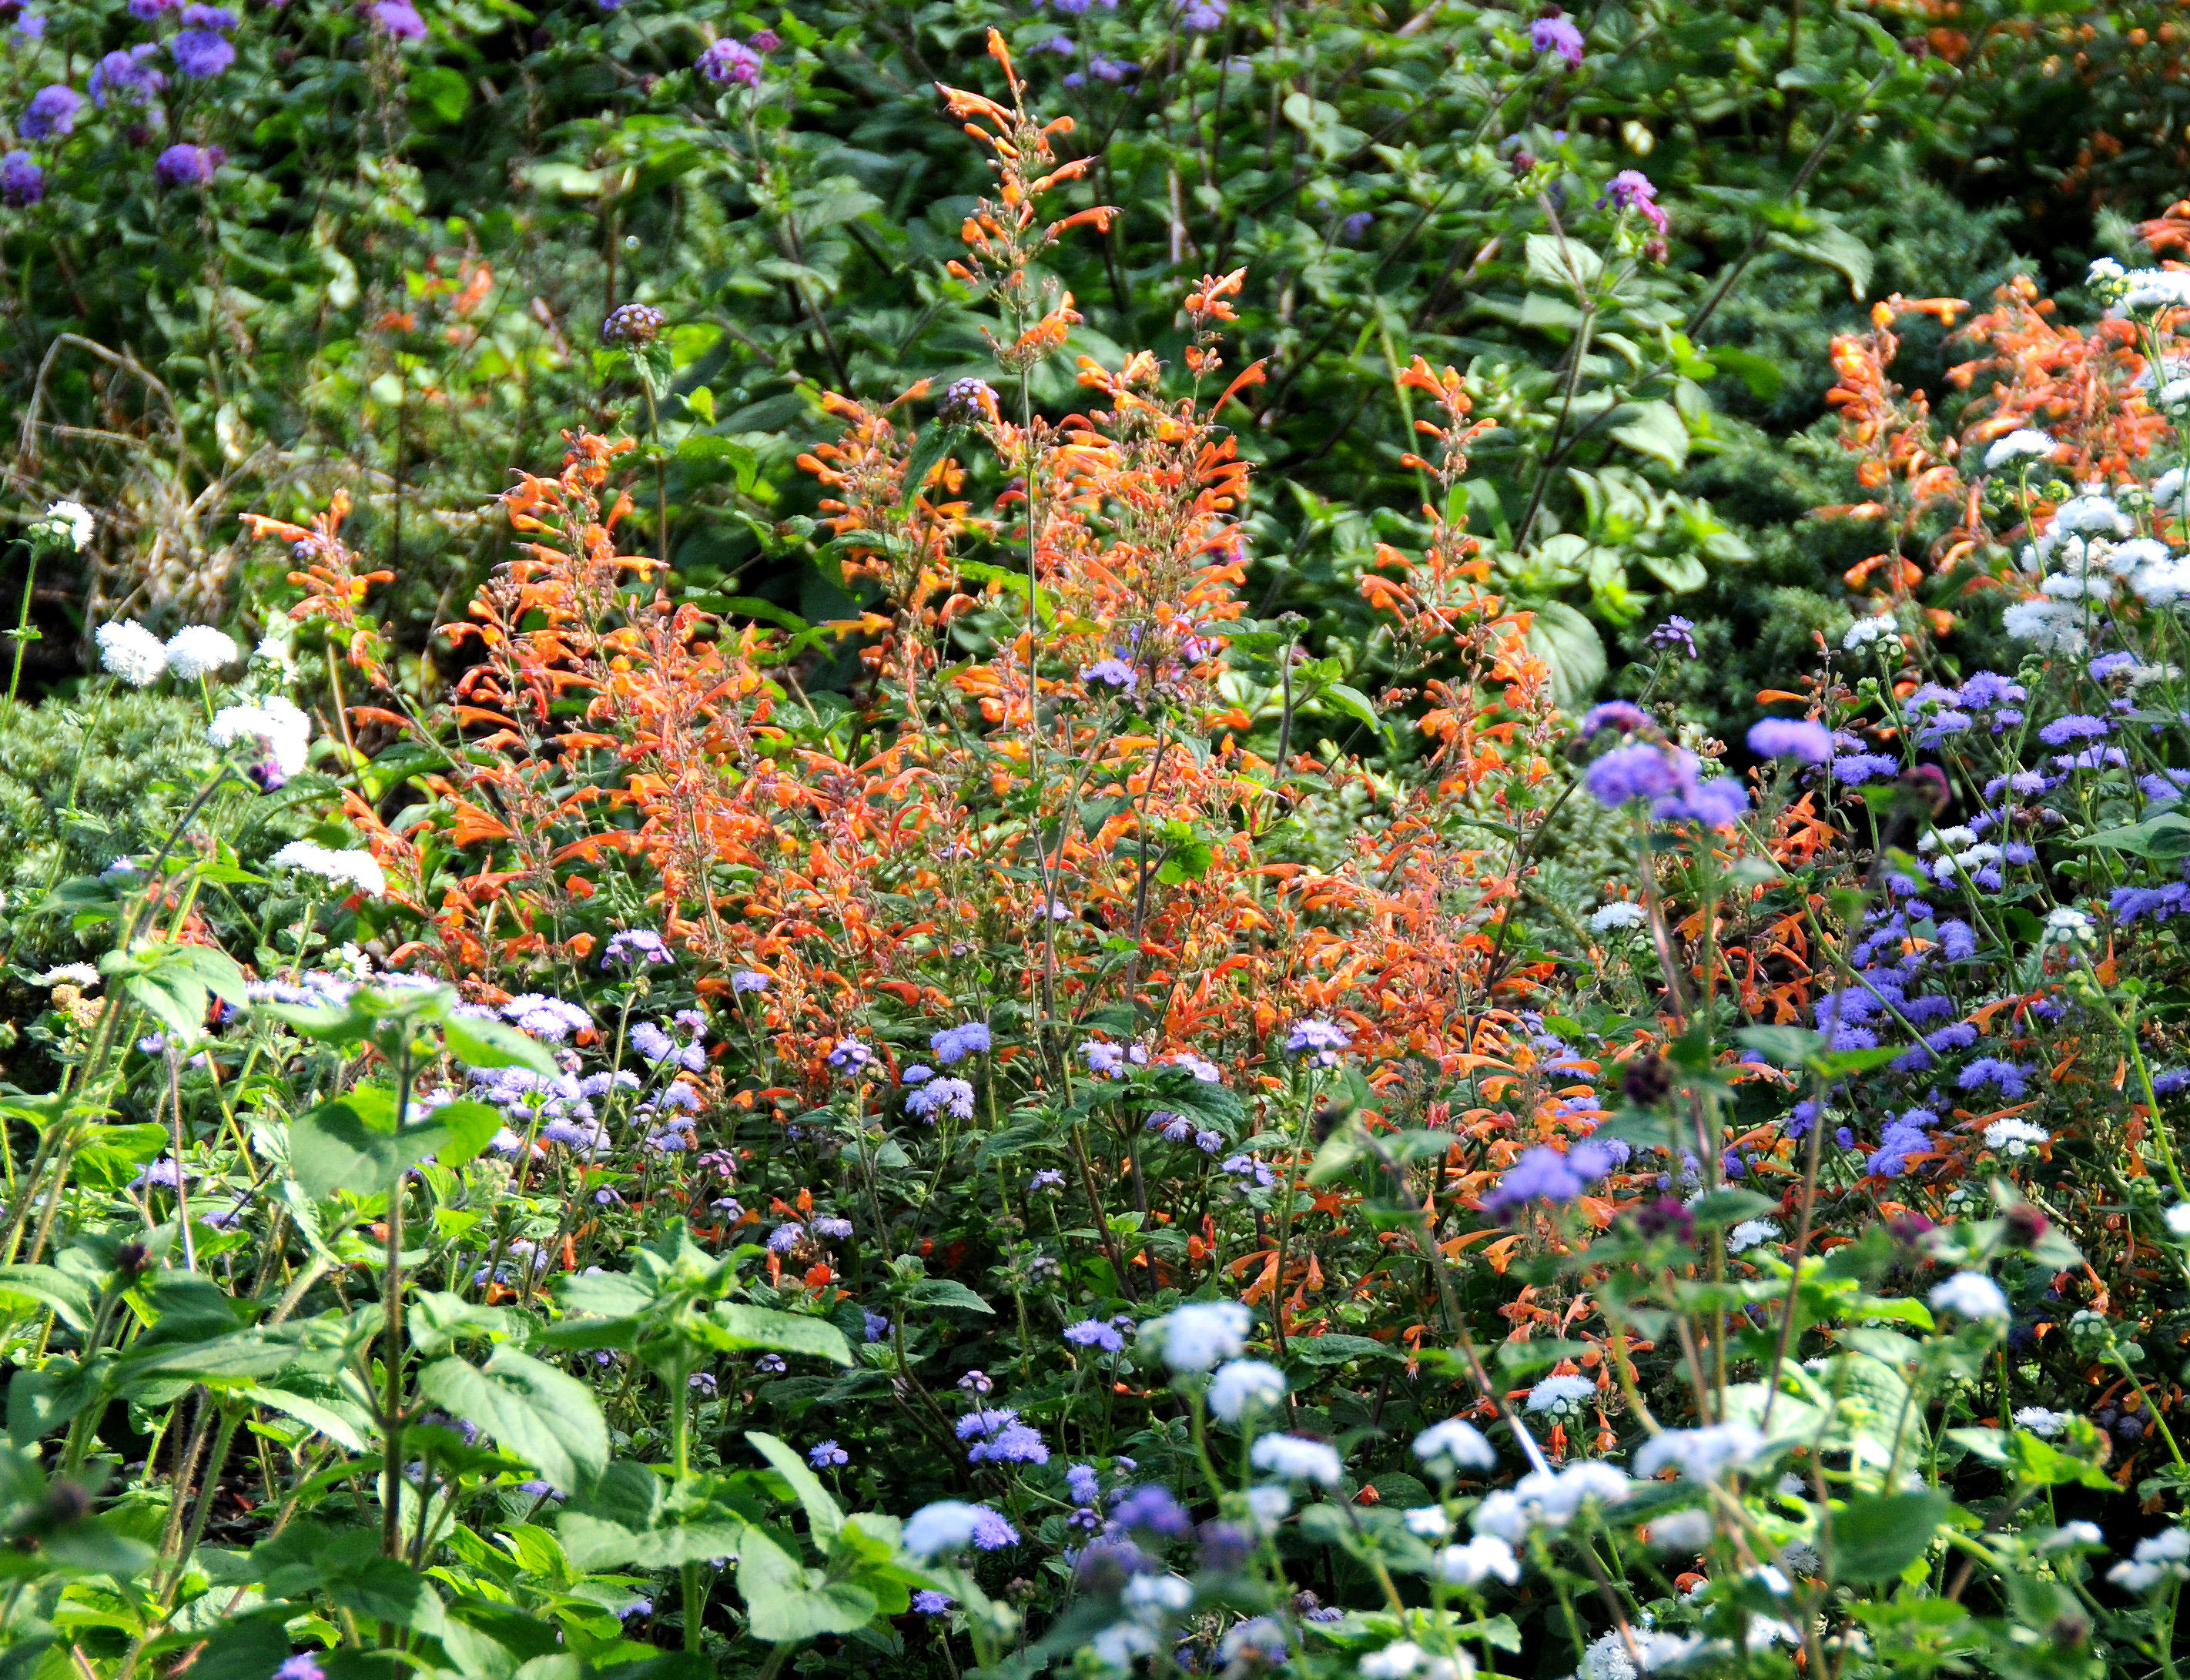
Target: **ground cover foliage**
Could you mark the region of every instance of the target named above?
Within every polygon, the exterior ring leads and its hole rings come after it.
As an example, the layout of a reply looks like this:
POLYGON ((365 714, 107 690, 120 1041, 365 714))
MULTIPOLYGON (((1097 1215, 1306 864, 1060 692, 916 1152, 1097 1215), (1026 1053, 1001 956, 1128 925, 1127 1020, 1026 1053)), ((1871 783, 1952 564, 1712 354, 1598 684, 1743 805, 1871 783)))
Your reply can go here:
POLYGON ((1512 11, 1134 0, 831 8, 131 5, 15 9, 0 181, 15 623, 0 716, 3 996, 0 1666, 21 1677, 898 1673, 1400 1676, 2175 1675, 2190 1548, 2181 1405, 2190 1332, 2185 976, 2190 236, 2174 9, 1512 11))

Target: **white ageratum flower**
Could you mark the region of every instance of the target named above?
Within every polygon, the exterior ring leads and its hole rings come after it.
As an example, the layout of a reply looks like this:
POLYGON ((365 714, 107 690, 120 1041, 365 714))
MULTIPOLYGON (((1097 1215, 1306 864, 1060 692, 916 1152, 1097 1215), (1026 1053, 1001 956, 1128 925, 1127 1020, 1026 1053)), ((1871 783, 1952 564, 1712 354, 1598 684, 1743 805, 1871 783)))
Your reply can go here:
POLYGON ((1479 1535, 1465 1544, 1449 1547, 1438 1552, 1435 1564, 1439 1578, 1449 1584, 1472 1588, 1494 1575, 1510 1585, 1518 1581, 1519 1561, 1510 1543, 1496 1536, 1479 1535))
POLYGON ((915 1512, 904 1524, 901 1536, 906 1551, 924 1560, 959 1552, 973 1541, 980 1514, 974 1506, 957 1500, 933 1502, 915 1512))
POLYGON ((1728 1233, 1727 1243, 1728 1253, 1738 1254, 1781 1237, 1780 1227, 1768 1220, 1756 1219, 1741 1222, 1728 1233))
POLYGON ((1634 1467, 1637 1478, 1654 1478, 1665 1468, 1677 1467, 1683 1479, 1703 1482, 1715 1481, 1728 1469, 1747 1469, 1766 1454, 1767 1439, 1756 1425, 1739 1420, 1722 1424, 1692 1429, 1666 1431, 1646 1442, 1635 1456, 1634 1467))
POLYGON ((2152 606, 2170 606, 2190 594, 2190 562, 2171 557, 2141 565, 2130 578, 2130 588, 2141 600, 2152 606))
POLYGON ((332 884, 347 885, 373 896, 384 895, 387 883, 383 869, 366 851, 338 850, 300 839, 283 845, 270 860, 270 867, 313 875, 332 884))
POLYGON ((1890 615, 1878 615, 1857 620, 1845 634, 1842 642, 1843 650, 1853 652, 1875 644, 1881 638, 1896 633, 1896 622, 1890 615))
POLYGON ((2023 427, 1997 440, 1989 446, 1983 458, 1983 468, 1990 473, 2026 460, 2049 458, 2057 446, 2054 440, 2045 432, 2023 427))
POLYGON ((1614 930, 1637 927, 1647 920, 1647 912, 1642 905, 1631 901, 1616 901, 1602 906, 1590 916, 1587 924, 1593 932, 1602 934, 1614 930))
POLYGON ((140 623, 132 621, 114 621, 100 627, 94 635, 103 667, 132 686, 141 689, 157 680, 169 668, 167 645, 140 623))
POLYGON ((2071 603, 2087 599, 2101 603, 2110 601, 2115 592, 2114 579, 2102 571, 2084 571, 2074 573, 2062 573, 2046 577, 2040 585, 2041 593, 2051 599, 2071 603))
POLYGON ((1955 1313, 1963 1318, 2005 1325, 2011 1317, 2011 1309, 2006 1296, 1996 1283, 1983 1273, 1964 1271, 1933 1287, 1927 1298, 1934 1310, 1955 1313))
POLYGON ((2164 1217, 2170 1231, 2177 1236, 2190 1237, 2190 1202, 2178 1204, 2168 1209, 2164 1217))
POLYGON ((1403 1521, 1409 1533, 1426 1540, 1441 1539, 1450 1535, 1453 1527, 1453 1521, 1449 1513, 1438 1505, 1410 1509, 1404 1513, 1403 1521))
POLYGON ((1577 1461, 1558 1472, 1535 1472, 1521 1479, 1511 1490, 1495 1490, 1482 1500, 1470 1518, 1474 1532, 1512 1542, 1523 1538, 1531 1529, 1563 1530, 1589 1505, 1614 1505, 1630 1496, 1633 1485, 1625 1473, 1600 1461, 1577 1461))
POLYGON ((2185 1568, 2185 1561, 2190 1558, 2190 1532, 2178 1528, 2167 1530, 2137 1542, 2131 1559, 2119 1563, 2108 1571, 2108 1579, 2131 1592, 2143 1592, 2165 1581, 2190 1580, 2190 1568, 2185 1568))
POLYGON ((1588 1647, 1575 1680, 1636 1680, 1638 1675, 1676 1666, 1699 1649, 1702 1642, 1699 1636, 1682 1637, 1636 1626, 1625 1633, 1617 1627, 1601 1636, 1588 1647))
POLYGON ((2097 287, 2110 285, 2125 278, 2125 271, 2121 264, 2112 257, 2102 257, 2091 261, 2087 270, 2086 285, 2097 287))
POLYGON ((236 662, 241 656, 239 647, 230 637, 212 626, 188 625, 168 639, 166 649, 168 667, 178 678, 186 682, 199 680, 236 662))
POLYGON ((1280 1484, 1262 1484, 1246 1490, 1245 1500, 1249 1516, 1259 1532, 1266 1534, 1274 1531, 1292 1510, 1292 1500, 1289 1490, 1280 1484))
POLYGON ((1586 1405, 1595 1398, 1597 1386, 1591 1380, 1576 1376, 1554 1376, 1545 1379, 1531 1388, 1525 1403, 1525 1410, 1532 1415, 1547 1415, 1562 1422, 1578 1421, 1583 1416, 1586 1405))
POLYGON ((2177 270, 2139 269, 2128 271, 2118 283, 2123 289, 2114 309, 2121 312, 2160 311, 2173 308, 2190 306, 2190 271, 2177 270))
POLYGON ((1258 1360, 1236 1359, 1220 1367, 1212 1377, 1206 1394, 1210 1410, 1222 1421, 1234 1424, 1251 1411, 1268 1410, 1284 1400, 1288 1387, 1285 1374, 1275 1365, 1258 1360))
POLYGON ((1421 1647, 1410 1641, 1399 1640, 1378 1650, 1364 1655, 1359 1659, 1357 1669, 1363 1680, 1405 1680, 1422 1666, 1426 1654, 1421 1647))
POLYGON ((49 504, 43 519, 33 528, 33 535, 43 534, 50 540, 64 542, 75 552, 81 552, 89 544, 96 525, 91 511, 75 501, 64 500, 49 504))
POLYGON ((2040 651, 2079 654, 2087 642, 2079 621, 2080 614, 2075 607, 2061 602, 2037 598, 2017 602, 2007 608, 2002 617, 2002 628, 2010 637, 2034 644, 2040 651))
POLYGON ((1466 1469, 1492 1470, 1498 1463, 1496 1450, 1475 1426, 1458 1417, 1437 1423, 1416 1436, 1412 1450, 1433 1473, 1445 1476, 1466 1469))
POLYGON ((2152 484, 2149 493, 2161 511, 2180 515, 2190 510, 2190 497, 2185 497, 2186 475, 2181 468, 2170 468, 2152 484))
POLYGON ((2070 1416, 2035 1405, 2017 1409, 2011 1420, 2017 1427, 2044 1439, 2052 1439, 2060 1435, 2065 1428, 2070 1416))
POLYGON ((2105 1541, 2102 1530, 2093 1522, 2078 1519, 2062 1525, 2040 1541, 2040 1550, 2049 1551, 2074 1547, 2103 1547, 2105 1541))
POLYGON ((1166 1620, 1187 1608, 1192 1603, 1193 1589, 1189 1582, 1176 1575, 1144 1575, 1133 1577, 1121 1596, 1125 1606, 1136 1620, 1149 1626, 1160 1626, 1166 1620))
POLYGON ((2045 924, 2044 941, 2046 945, 2086 946, 2096 944, 2097 932, 2091 916, 2072 906, 2060 906, 2049 912, 2045 924))
POLYGON ((100 984, 101 977, 96 968, 86 962, 72 962, 57 966, 33 977, 33 984, 49 988, 62 985, 71 985, 81 990, 94 989, 100 984))
POLYGON ((207 729, 207 738, 214 746, 229 749, 256 743, 272 756, 286 778, 299 775, 305 767, 311 729, 309 718, 285 697, 275 695, 255 705, 222 707, 207 729))
POLYGON ((2087 492, 2064 502, 2057 512, 2051 530, 2083 535, 2125 539, 2134 532, 2134 523, 2108 496, 2087 492))
POLYGON ((1186 1303, 1166 1317, 1141 1326, 1140 1335, 1157 1337, 1166 1361, 1174 1371, 1203 1372, 1241 1354, 1253 1319, 1249 1308, 1235 1301, 1186 1303))
POLYGON ((1984 1130, 1983 1136, 1988 1149, 2011 1160, 2021 1160, 2034 1149, 2050 1142, 2050 1133, 2037 1126, 2019 1119, 2009 1118, 1996 1121, 1984 1130))
POLYGON ((1342 1463, 1336 1450, 1326 1443, 1290 1434, 1267 1434, 1257 1439, 1251 1452, 1251 1461, 1255 1467, 1289 1479, 1310 1481, 1327 1488, 1336 1488, 1342 1478, 1342 1463))
POLYGON ((1692 1507, 1650 1519, 1644 1534, 1648 1544, 1656 1550, 1683 1556, 1695 1556, 1708 1549, 1715 1536, 1716 1526, 1710 1512, 1692 1507))

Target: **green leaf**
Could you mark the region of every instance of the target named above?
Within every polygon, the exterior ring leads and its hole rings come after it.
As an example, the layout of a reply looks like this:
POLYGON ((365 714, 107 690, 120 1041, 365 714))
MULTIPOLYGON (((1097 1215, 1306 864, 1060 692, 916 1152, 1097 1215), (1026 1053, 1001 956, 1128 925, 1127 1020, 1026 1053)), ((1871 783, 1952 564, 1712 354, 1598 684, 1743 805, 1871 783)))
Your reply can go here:
POLYGON ((289 1125, 290 1166, 299 1184, 316 1200, 345 1189, 361 1197, 385 1192, 402 1173, 431 1154, 442 1166, 456 1166, 474 1159, 502 1127, 500 1114, 481 1104, 463 1099, 446 1105, 422 1123, 395 1132, 392 1128, 392 1095, 378 1087, 362 1087, 301 1115, 289 1125))
POLYGON ((1608 662, 1597 628, 1575 608, 1562 601, 1550 601, 1537 608, 1527 639, 1530 649, 1549 665, 1557 702, 1564 709, 1577 710, 1591 701, 1608 670, 1608 662))
POLYGON ((1796 1026, 1774 1026, 1757 1025, 1739 1029, 1734 1035, 1736 1041, 1746 1048, 1757 1051, 1779 1067, 1792 1070, 1803 1069, 1825 1042, 1820 1034, 1796 1026))
POLYGON ((1685 467, 1689 451, 1689 433, 1677 410, 1669 402, 1655 400, 1623 406, 1609 434, 1614 440, 1677 470, 1685 467))
POLYGON ((83 1281, 48 1266, 17 1264, 0 1267, 0 1303, 49 1308, 63 1323, 80 1334, 88 1331, 98 1307, 92 1291, 83 1281))
POLYGON ((757 456, 751 447, 730 439, 710 434, 697 434, 687 437, 678 447, 677 457, 680 463, 726 466, 735 475, 740 491, 750 493, 755 481, 758 465, 757 456))
POLYGON ((1852 298, 1859 302, 1868 294, 1873 275, 1874 257, 1870 246, 1843 228, 1828 224, 1799 237, 1780 231, 1768 235, 1768 242, 1777 248, 1838 271, 1847 281, 1852 298))
POLYGON ((1394 1359, 1403 1357, 1395 1348, 1365 1337, 1327 1332, 1319 1336, 1296 1337, 1287 1343, 1290 1355, 1312 1366, 1337 1365, 1359 1359, 1394 1359))
POLYGON ((916 1285, 909 1293, 909 1299, 915 1304, 936 1307, 946 1307, 993 1315, 994 1309, 975 1292, 962 1284, 946 1279, 927 1279, 916 1285))
POLYGON ((684 1563, 739 1556, 746 1529, 746 1518, 714 1498, 701 1479, 676 1489, 648 1467, 621 1459, 609 1466, 595 1486, 570 1500, 558 1520, 557 1534, 571 1568, 589 1572, 611 1567, 673 1568, 684 1563))
POLYGON ((470 87, 462 74, 446 65, 428 64, 413 70, 409 81, 411 99, 427 105, 443 124, 454 125, 462 119, 470 102, 470 87))
POLYGON ((550 1079, 560 1072, 550 1048, 512 1024, 490 1018, 451 1014, 443 1027, 447 1049, 461 1061, 476 1067, 518 1067, 550 1079))
POLYGON ((587 1487, 604 1471, 610 1456, 607 1427, 591 1388, 566 1374, 506 1346, 497 1347, 484 1371, 460 1359, 445 1359, 428 1365, 417 1379, 420 1395, 488 1433, 502 1450, 534 1465, 548 1482, 566 1493, 587 1487))
POLYGON ((749 1525, 738 1558, 737 1587, 746 1603, 752 1635, 774 1643, 801 1642, 825 1634, 848 1634, 865 1626, 878 1613, 878 1601, 866 1588, 845 1581, 828 1582, 819 1571, 808 1571, 792 1552, 776 1544, 763 1530, 749 1525))
POLYGON ((795 1450, 772 1434, 747 1430, 744 1437, 791 1485, 807 1517, 816 1546, 826 1552, 845 1522, 840 1507, 795 1450))
POLYGON ((929 473, 962 446, 968 434, 968 429, 962 425, 936 422, 919 433, 902 474, 903 504, 909 507, 929 473))
POLYGON ((1526 259, 1529 275, 1535 281, 1574 293, 1585 292, 1600 278, 1603 270, 1603 260, 1592 249, 1575 240, 1546 234, 1530 234, 1526 240, 1526 259))
POLYGON ((824 1319, 723 1302, 713 1306, 705 1321, 709 1343, 722 1351, 770 1351, 819 1357, 846 1367, 853 1363, 851 1349, 837 1327, 824 1319))
POLYGON ((1926 1551, 1938 1529, 1952 1507, 1952 1501, 1943 1493, 1929 1490, 1858 1499, 1833 1512, 1826 1562, 1834 1581, 1864 1582, 1892 1579, 1926 1551))
POLYGON ((2166 811, 2133 825, 2100 831, 2074 843, 2080 846, 2118 852, 2157 860, 2174 860, 2190 855, 2190 816, 2176 811, 2166 811))
POLYGON ((1367 696, 1351 686, 1342 684, 1331 684, 1319 690, 1317 698, 1329 702, 1344 715, 1353 718, 1374 730, 1382 732, 1382 724, 1373 704, 1367 696))

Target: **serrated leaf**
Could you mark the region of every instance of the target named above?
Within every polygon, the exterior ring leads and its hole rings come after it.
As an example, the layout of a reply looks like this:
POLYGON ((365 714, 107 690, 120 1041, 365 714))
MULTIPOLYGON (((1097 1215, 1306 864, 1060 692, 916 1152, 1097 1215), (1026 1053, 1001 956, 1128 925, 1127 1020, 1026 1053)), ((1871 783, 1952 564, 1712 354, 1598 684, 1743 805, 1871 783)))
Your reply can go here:
POLYGON ((532 1463, 550 1484, 565 1493, 582 1489, 599 1477, 609 1462, 609 1439, 605 1422, 591 1388, 562 1371, 506 1346, 497 1347, 484 1370, 459 1359, 444 1359, 427 1365, 417 1380, 421 1395, 491 1437, 502 1450, 532 1463))
POLYGON ((1893 1578, 1927 1549, 1939 1525, 1953 1506, 1944 1493, 1927 1490, 1857 1500, 1832 1513, 1826 1564, 1834 1581, 1859 1582, 1883 1581, 1893 1578))

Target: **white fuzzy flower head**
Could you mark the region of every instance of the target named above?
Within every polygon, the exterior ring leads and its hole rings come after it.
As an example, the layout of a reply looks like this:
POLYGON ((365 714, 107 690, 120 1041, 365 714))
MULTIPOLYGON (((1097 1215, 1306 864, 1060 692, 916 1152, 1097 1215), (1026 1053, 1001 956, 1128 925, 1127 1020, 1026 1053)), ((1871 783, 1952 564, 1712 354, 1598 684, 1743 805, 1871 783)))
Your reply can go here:
POLYGON ((1165 1318, 1143 1325, 1140 1334, 1159 1337, 1165 1360, 1174 1371, 1204 1372, 1242 1354, 1253 1317, 1249 1308, 1235 1301, 1186 1303, 1165 1318))
POLYGON ((2021 1160, 2050 1141, 2050 1133, 2037 1126, 2018 1119, 2010 1118, 1999 1121, 1986 1128, 1983 1135, 1987 1147, 2006 1159, 2021 1160))
POLYGON ((57 966, 35 976, 34 984, 48 988, 63 985, 74 985, 81 990, 94 989, 100 984, 101 977, 96 968, 86 962, 73 962, 57 966))
POLYGON ((1409 1510, 1404 1513, 1404 1524, 1409 1532, 1417 1537, 1427 1540, 1441 1539, 1450 1535, 1453 1526, 1452 1517, 1440 1506, 1428 1506, 1409 1510))
POLYGON ((1647 920, 1647 912, 1642 904, 1623 900, 1607 904, 1592 913, 1588 919, 1588 925, 1593 932, 1603 934, 1616 929, 1631 928, 1639 926, 1647 920))
POLYGON ((2062 1524, 2040 1542, 2040 1550, 2048 1551, 2075 1547, 2102 1547, 2105 1543, 2103 1531, 2093 1522, 2079 1519, 2062 1524))
POLYGON ((1274 1531, 1292 1510, 1292 1500, 1289 1490, 1280 1484, 1262 1484, 1249 1488, 1245 1496, 1248 1514, 1259 1532, 1266 1534, 1274 1531))
POLYGON ((2002 617, 2002 627, 2006 634, 2017 639, 2029 642, 2042 651, 2079 655, 2087 644, 2078 608, 2067 603, 2041 599, 2019 601, 2007 608, 2002 617))
POLYGON ((1406 1677, 1413 1676, 1422 1666, 1426 1654, 1420 1646, 1410 1641, 1399 1639, 1379 1650, 1363 1655, 1358 1661, 1358 1673, 1365 1680, 1406 1680, 1406 1677))
POLYGON ((1681 1556, 1694 1557, 1707 1550, 1715 1537, 1716 1526, 1709 1511, 1694 1507, 1653 1518, 1647 1526, 1646 1541, 1655 1550, 1681 1556))
POLYGON ((1435 1474, 1450 1475, 1466 1469, 1492 1470, 1497 1467, 1497 1454, 1490 1443, 1474 1425, 1456 1417, 1435 1424, 1418 1435, 1413 1444, 1414 1452, 1435 1474))
POLYGON ((180 679, 188 683, 206 678, 237 661, 241 654, 235 641, 220 630, 207 625, 190 625, 177 632, 166 644, 168 668, 180 679))
POLYGON ((1624 1633, 1617 1627, 1599 1637, 1587 1648, 1576 1680, 1637 1680, 1637 1676, 1677 1665, 1700 1647, 1701 1640, 1637 1627, 1624 1633))
POLYGON ((2164 1217, 2170 1231, 2177 1236, 2190 1237, 2190 1202, 2177 1204, 2167 1210, 2164 1217))
POLYGON ((255 706, 235 706, 220 708, 207 729, 207 737, 213 745, 224 749, 253 746, 271 756, 287 779, 302 773, 307 759, 311 726, 309 718, 286 697, 275 695, 255 706))
POLYGON ((2044 942, 2050 945, 2088 946, 2096 944, 2097 930, 2089 914, 2072 906, 2060 906, 2049 912, 2045 924, 2044 942))
POLYGON ((133 621, 114 621, 100 627, 94 635, 103 667, 133 687, 142 689, 157 680, 169 667, 166 645, 143 625, 133 621))
POLYGON ((2130 313, 2156 312, 2190 305, 2190 271, 2177 270, 2138 269, 2128 272, 2113 284, 2122 289, 2113 311, 2130 313))
POLYGON ((375 897, 385 894, 387 883, 383 870, 367 851, 338 850, 302 840, 287 843, 272 856, 269 866, 315 876, 332 884, 349 887, 375 897))
POLYGON ((1780 1237, 1781 1232, 1778 1225, 1767 1220, 1756 1219, 1741 1222, 1728 1233, 1727 1241, 1728 1253, 1738 1254, 1780 1237))
POLYGON ((1715 1481, 1728 1469, 1747 1469, 1764 1456, 1767 1441, 1759 1427, 1745 1421, 1736 1420, 1722 1424, 1692 1429, 1666 1431, 1644 1443, 1635 1456, 1635 1474, 1641 1478, 1654 1478, 1667 1467, 1677 1467, 1683 1479, 1704 1482, 1715 1481))
POLYGON ((2181 468, 2168 470, 2153 483, 2148 494, 2161 511, 2180 515, 2190 510, 2190 498, 2185 496, 2186 475, 2181 468))
POLYGON ((49 504, 43 519, 31 529, 33 536, 43 536, 48 541, 64 543, 74 552, 81 552, 89 544, 96 525, 91 511, 75 501, 63 500, 49 504))
POLYGON ((1342 1478, 1342 1463, 1336 1450, 1325 1443, 1290 1434, 1267 1434, 1257 1439, 1251 1452, 1251 1462, 1257 1468, 1289 1479, 1309 1481, 1327 1488, 1336 1488, 1342 1478))
POLYGON ((1544 1379, 1530 1390, 1524 1406, 1530 1415, 1549 1416, 1562 1422, 1578 1421, 1584 1416, 1586 1406, 1595 1399, 1596 1385, 1591 1379, 1573 1376, 1553 1376, 1544 1379))
POLYGON ((2166 1581, 2190 1580, 2190 1568, 2186 1568, 2186 1560, 2190 1560, 2190 1531, 2171 1528, 2137 1542, 2131 1559, 2119 1563, 2108 1571, 2108 1579, 2131 1592, 2144 1592, 2166 1581))
POLYGON ((2171 557, 2141 565, 2130 578, 2130 587, 2138 599, 2149 605, 2163 607, 2171 605, 2190 595, 2190 562, 2171 557))
POLYGON ((2055 440, 2045 432, 2025 428, 2017 429, 1997 440, 1989 447, 1983 459, 1984 470, 1992 472, 2027 461, 2050 457, 2056 447, 2055 440))
POLYGON ((2017 1409, 2013 1414, 2013 1422, 2017 1427, 2044 1439, 2056 1438, 2062 1433, 2068 1420, 2068 1415, 2037 1406, 2029 1406, 2017 1409))
POLYGON ((2063 502, 2057 510, 2052 527, 2053 531, 2119 538, 2130 536, 2134 530, 2133 522, 2108 496, 2085 493, 2063 502))
POLYGON ((906 1520, 902 1530, 902 1541, 905 1549, 917 1558, 928 1559, 959 1552, 971 1543, 975 1534, 979 1514, 975 1506, 959 1501, 942 1501, 924 1506, 906 1520))
POLYGON ((2041 593, 2050 599, 2071 603, 2085 600, 2104 603, 2111 600, 2115 592, 2114 579, 2102 571, 2080 571, 2074 573, 2061 573, 2045 578, 2040 585, 2041 593))
POLYGON ((1843 650, 1855 652, 1870 646, 1884 637, 1896 633, 1896 622, 1890 615, 1879 615, 1858 619, 1842 638, 1843 650))
POLYGON ((1472 1527, 1478 1535, 1489 1535, 1512 1543, 1523 1539, 1532 1529, 1563 1530, 1588 1505, 1612 1505, 1625 1500, 1633 1490, 1630 1479, 1617 1468, 1597 1461, 1578 1461, 1557 1473, 1536 1472, 1521 1479, 1511 1490, 1497 1490, 1483 1498, 1471 1516, 1472 1527))
POLYGON ((1282 1402, 1289 1388, 1283 1371, 1274 1365, 1259 1360, 1235 1359, 1217 1369, 1207 1390, 1207 1402, 1211 1413, 1227 1423, 1236 1423, 1251 1412, 1272 1410, 1282 1402))
POLYGON ((1497 1536, 1480 1535, 1465 1544, 1448 1547, 1437 1554, 1436 1567, 1439 1578, 1449 1584, 1473 1588, 1494 1575, 1510 1585, 1518 1581, 1520 1563, 1510 1543, 1497 1536))
POLYGON ((1995 1282, 1983 1273, 1964 1271, 1933 1287, 1927 1298, 1935 1311, 1950 1312, 1969 1320, 2005 1325, 2011 1318, 2011 1309, 2006 1296, 1995 1282))

